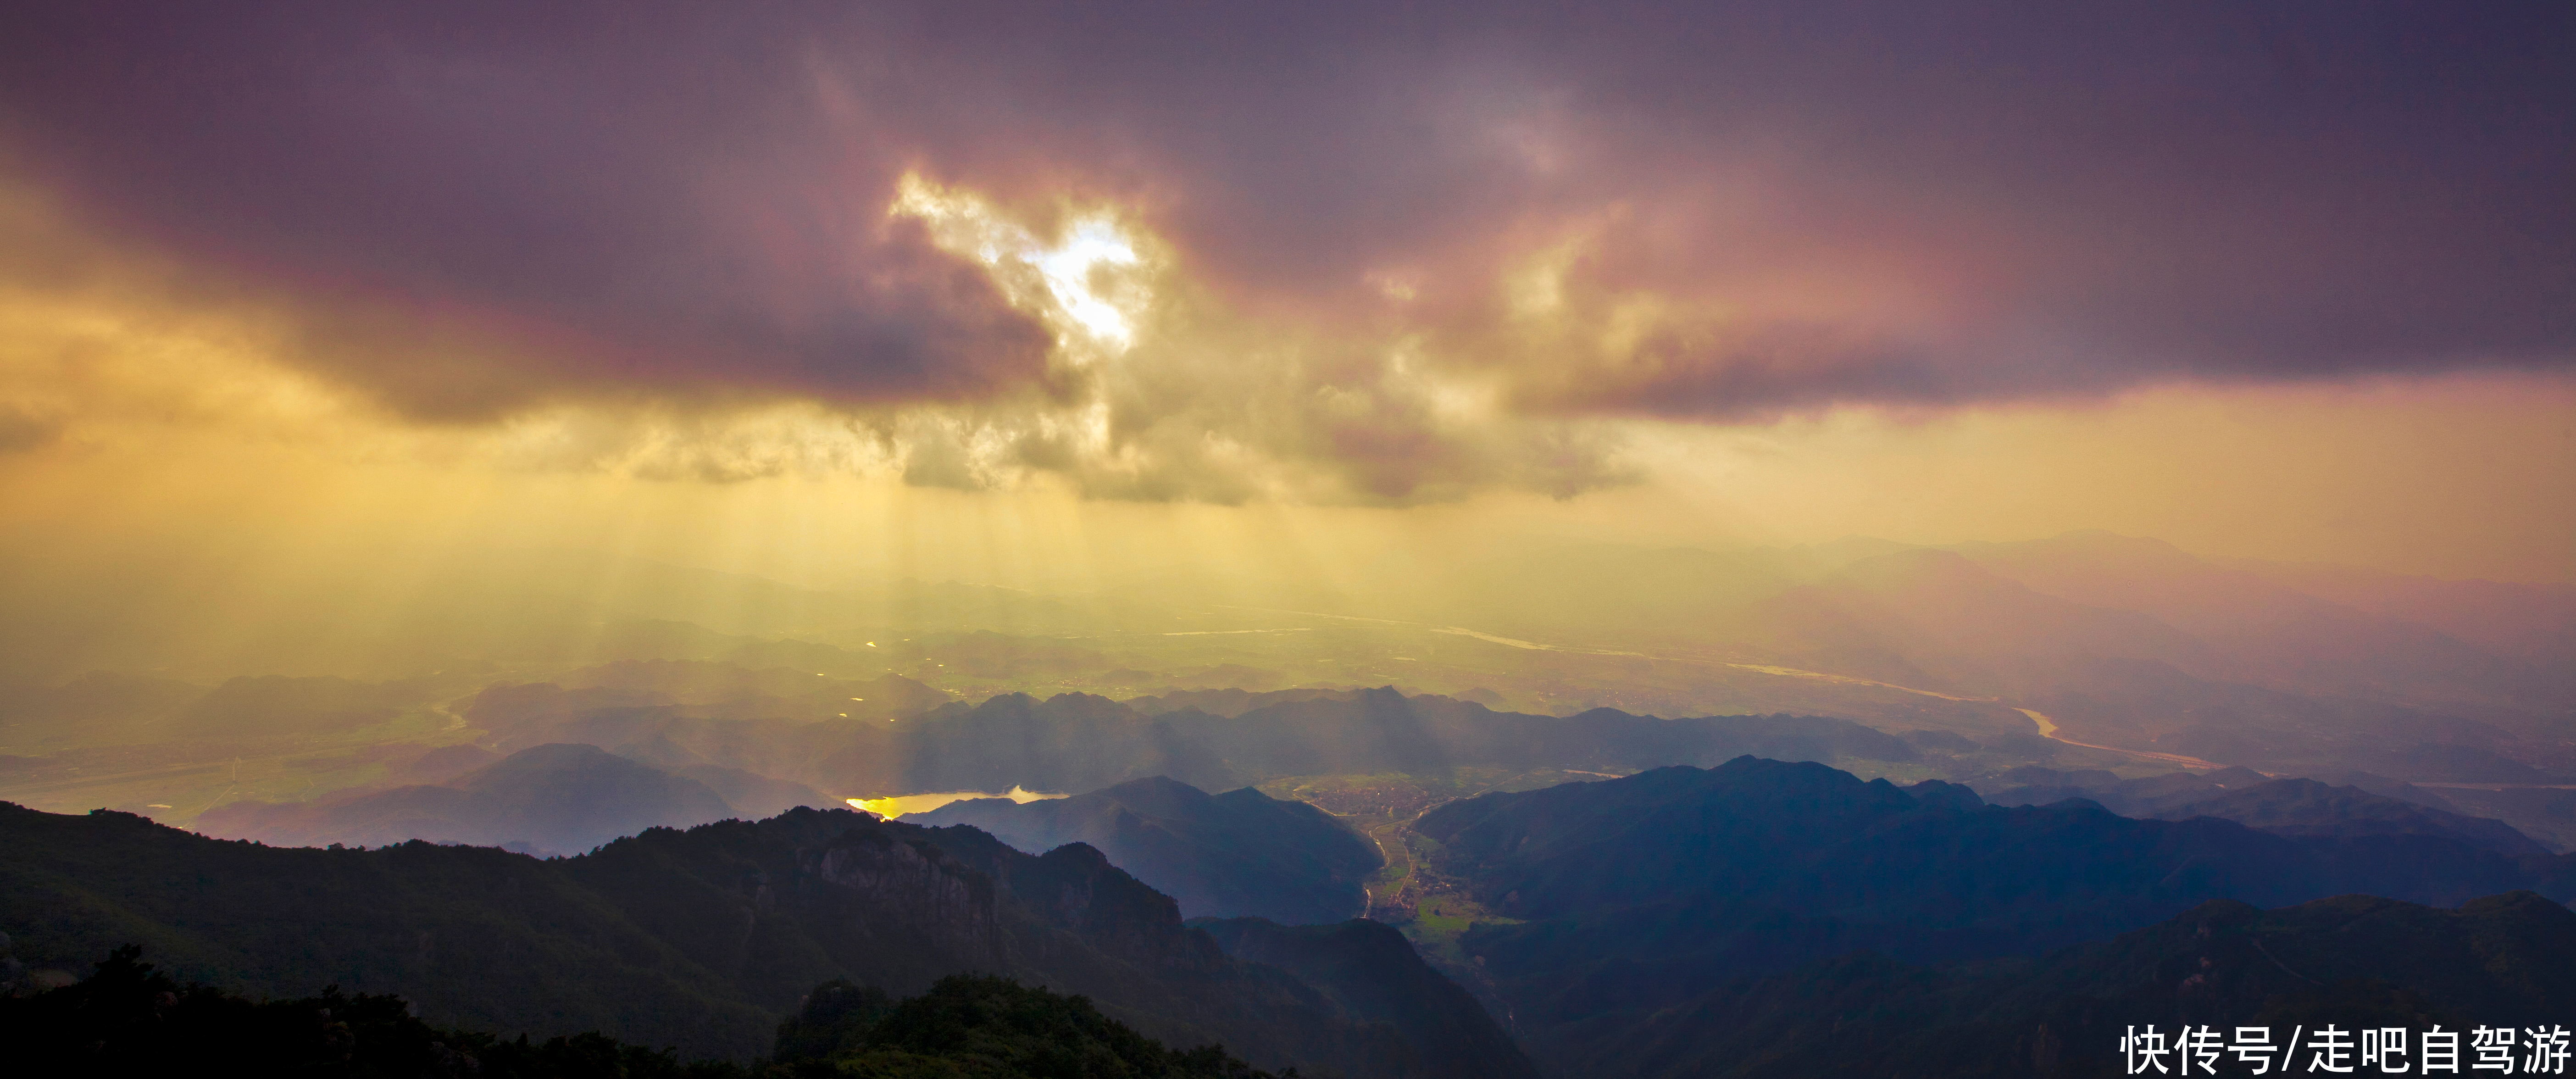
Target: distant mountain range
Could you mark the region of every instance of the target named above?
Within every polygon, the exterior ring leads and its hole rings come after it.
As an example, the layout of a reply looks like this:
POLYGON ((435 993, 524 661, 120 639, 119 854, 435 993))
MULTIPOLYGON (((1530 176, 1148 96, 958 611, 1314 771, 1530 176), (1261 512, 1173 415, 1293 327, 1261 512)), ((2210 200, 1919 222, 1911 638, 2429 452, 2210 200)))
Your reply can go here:
POLYGON ((832 797, 973 789, 1087 790, 1159 773, 1210 790, 1347 768, 1548 767, 1617 772, 1669 764, 1709 765, 1738 752, 1839 764, 1914 762, 1955 781, 2022 764, 2077 770, 2180 757, 2320 779, 2361 771, 2412 783, 2508 786, 2447 796, 2466 814, 2505 819, 2546 845, 2576 848, 2576 790, 2576 727, 2576 589, 2201 557, 2156 540, 2089 532, 2023 542, 1917 546, 1861 539, 1800 548, 1711 550, 1495 541, 1470 558, 1326 587, 1135 577, 1093 594, 1058 594, 953 582, 881 581, 832 590, 572 552, 462 552, 400 598, 373 579, 285 580, 260 589, 254 626, 218 633, 219 612, 152 587, 148 565, 108 579, 43 581, 0 618, 0 794, 55 808, 169 809, 173 822, 231 796, 234 758, 290 760, 264 795, 378 783, 363 754, 468 737, 504 753, 553 742, 594 744, 708 784, 747 814, 784 803, 686 770, 709 765, 801 784, 832 797), (1655 744, 1617 721, 1646 715, 1739 718, 1701 744, 1655 744), (1607 725, 1507 721, 1481 743, 1443 700, 1551 722, 1602 704, 1607 725), (1402 687, 1432 740, 1408 734, 1389 704, 1358 699, 1364 686, 1402 687), (974 735, 1035 733, 1033 753, 973 744, 974 735), (1756 730, 1748 718, 1783 716, 1820 720, 1756 730), (317 751, 335 743, 352 757, 335 766, 317 751))
MULTIPOLYGON (((1460 629, 1522 644, 1448 668, 1405 644, 1398 664, 1458 695, 1475 669, 1489 671, 1515 701, 1639 698, 1632 713, 1810 712, 1885 722, 1886 697, 1853 684, 1762 675, 1730 664, 1812 671, 1967 698, 2003 697, 2058 718, 2077 740, 2194 755, 2278 772, 2352 767, 2421 779, 2354 756, 2453 746, 2486 755, 2453 766, 2463 783, 2510 761, 2552 776, 2576 775, 2576 752, 2562 745, 2576 697, 2576 586, 2430 579, 2360 569, 2199 557, 2155 539, 2083 531, 2041 540, 1928 547, 1859 539, 1797 548, 1697 549, 1497 542, 1489 555, 1333 587, 1140 577, 1090 595, 899 579, 821 590, 735 574, 565 552, 472 552, 436 569, 400 602, 366 578, 273 582, 259 591, 255 632, 208 633, 222 614, 147 585, 161 571, 206 581, 201 567, 127 567, 116 579, 46 581, 0 621, 7 679, 29 683, 0 702, 0 730, 53 728, 85 703, 55 694, 90 670, 322 675, 460 684, 447 698, 510 672, 616 666, 562 685, 664 695, 684 707, 717 707, 739 692, 764 697, 759 714, 821 719, 906 714, 954 691, 1061 686, 1117 695, 1314 684, 1385 685, 1387 639, 1308 647, 1328 634, 1361 632, 1353 614, 1424 637, 1460 629), (788 686, 780 672, 867 683, 896 671, 931 697, 788 686), (691 665, 761 672, 740 678, 691 665)), ((220 730, 361 717, 436 696, 418 691, 294 701, 243 709, 259 687, 241 687, 202 715, 220 730)), ((143 693, 108 714, 118 722, 187 710, 143 693)))
POLYGON ((1159 774, 1205 790, 1227 789, 1280 776, 1438 771, 1463 766, 1624 771, 1675 763, 1712 764, 1747 753, 1791 759, 1912 761, 1921 755, 1914 743, 1850 721, 1804 716, 1723 716, 1667 720, 1602 709, 1565 717, 1499 712, 1474 702, 1381 689, 1281 693, 1232 716, 1183 707, 1157 711, 1087 694, 998 696, 976 704, 952 703, 898 723, 711 720, 542 684, 494 687, 477 697, 464 713, 505 746, 563 741, 622 747, 655 738, 725 765, 798 780, 821 789, 862 794, 1008 789, 1086 791, 1159 774))
POLYGON ((2506 855, 2454 835, 2375 831, 2290 837, 2203 815, 2175 822, 2122 818, 2084 801, 2021 809, 1971 805, 1946 784, 1915 793, 1824 767, 1745 758, 1711 769, 1668 767, 1622 779, 1468 798, 1424 813, 1414 829, 1440 845, 1433 863, 1511 921, 1479 924, 1459 942, 1492 976, 1547 1062, 1570 1067, 1636 1035, 1633 1024, 1736 980, 1868 948, 1917 964, 2031 954, 2149 925, 2214 898, 2278 907, 2351 892, 2445 905, 2522 888, 2563 899, 2576 895, 2576 855, 2506 855))
MULTIPOLYGON (((2049 715, 2073 741, 2192 756, 2276 772, 2375 771, 2417 780, 2549 784, 2576 773, 2576 586, 2423 579, 2356 569, 2200 558, 2157 540, 2085 531, 2044 540, 1923 547, 1858 541, 1812 548, 1722 551, 1583 545, 1458 568, 1459 581, 1422 583, 1421 617, 1541 642, 1705 662, 1765 664, 1865 679, 1953 697, 1996 698, 2049 715)), ((1814 710, 1890 725, 1857 702, 1814 710)))
POLYGON ((655 827, 690 827, 728 818, 772 815, 798 805, 823 806, 829 801, 809 788, 715 765, 694 765, 666 771, 590 745, 548 744, 528 748, 439 784, 351 792, 306 803, 237 802, 206 812, 197 821, 198 830, 216 837, 252 839, 283 846, 379 846, 411 840, 500 847, 538 854, 574 854, 655 827), (748 812, 735 807, 736 798, 751 806, 748 812))
POLYGON ((2308 778, 2273 778, 2237 767, 2208 773, 2181 772, 2122 781, 2108 772, 2064 772, 2021 767, 1990 781, 1990 787, 2022 781, 1997 792, 1988 801, 2004 806, 2049 804, 2071 798, 2084 798, 2125 816, 2181 821, 2196 816, 2218 817, 2285 836, 2352 837, 2367 835, 2443 835, 2509 856, 2548 855, 2551 849, 2501 821, 2464 815, 2447 808, 2448 802, 2422 788, 2366 774, 2350 777, 2358 782, 2339 786, 2308 778), (2366 782, 2386 793, 2376 793, 2357 784, 2366 782))

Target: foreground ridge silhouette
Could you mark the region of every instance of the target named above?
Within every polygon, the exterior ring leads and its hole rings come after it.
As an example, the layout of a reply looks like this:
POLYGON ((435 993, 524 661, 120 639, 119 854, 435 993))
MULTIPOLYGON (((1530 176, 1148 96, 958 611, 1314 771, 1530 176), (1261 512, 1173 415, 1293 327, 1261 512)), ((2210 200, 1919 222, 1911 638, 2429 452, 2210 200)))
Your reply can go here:
POLYGON ((801 1079, 808 1076, 969 1076, 1000 1079, 1297 1079, 1295 1068, 1279 1075, 1253 1068, 1215 1045, 1175 1051, 1102 1014, 1090 1001, 992 976, 950 975, 919 996, 899 1001, 880 990, 837 980, 816 988, 797 1015, 780 1025, 773 1054, 750 1063, 696 1060, 590 1033, 535 1040, 438 1027, 422 1020, 396 995, 346 994, 335 985, 312 997, 258 1001, 202 984, 182 983, 142 959, 139 945, 117 948, 81 982, 21 996, 0 996, 0 1031, 7 1034, 14 1064, 56 1074, 173 1074, 218 1062, 229 1068, 319 1077, 482 1076, 504 1079, 801 1079))

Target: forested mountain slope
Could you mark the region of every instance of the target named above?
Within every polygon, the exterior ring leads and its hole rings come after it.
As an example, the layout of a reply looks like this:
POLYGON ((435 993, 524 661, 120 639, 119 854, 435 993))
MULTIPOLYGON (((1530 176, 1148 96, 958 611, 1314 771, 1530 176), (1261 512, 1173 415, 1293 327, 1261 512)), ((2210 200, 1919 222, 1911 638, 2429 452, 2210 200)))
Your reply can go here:
POLYGON ((1255 1063, 1359 1074, 1426 1075, 1427 1058, 1389 1024, 1362 1019, 1286 972, 1229 959, 1207 934, 1184 928, 1175 905, 1080 844, 1027 856, 971 828, 926 829, 845 811, 799 810, 768 820, 649 831, 580 857, 545 861, 492 849, 410 843, 377 850, 285 849, 203 838, 120 813, 58 816, 0 804, 0 922, 26 966, 74 969, 119 943, 140 943, 177 975, 268 996, 296 996, 333 982, 352 992, 403 994, 431 1020, 498 1032, 571 1033, 590 1030, 699 1055, 747 1057, 767 1049, 772 1026, 816 984, 839 977, 908 994, 954 972, 989 971, 1092 997, 1105 1012, 1175 1046, 1220 1042, 1255 1063))

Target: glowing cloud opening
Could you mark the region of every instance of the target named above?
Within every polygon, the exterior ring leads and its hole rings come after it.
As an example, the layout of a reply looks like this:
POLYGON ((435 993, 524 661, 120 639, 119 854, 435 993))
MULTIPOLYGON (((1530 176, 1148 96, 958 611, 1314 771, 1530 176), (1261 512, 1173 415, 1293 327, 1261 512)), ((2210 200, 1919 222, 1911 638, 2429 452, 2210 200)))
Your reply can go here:
MULTIPOLYGON (((1101 270, 1141 265, 1136 244, 1112 213, 1100 208, 1071 215, 1056 243, 1048 243, 1031 230, 1003 216, 990 202, 970 192, 939 186, 909 172, 901 178, 890 215, 917 218, 929 226, 934 244, 985 265, 1012 303, 1047 320, 1065 346, 1086 340, 1114 356, 1135 344, 1137 318, 1151 297, 1140 289, 1101 290, 1101 270)), ((1083 349, 1069 349, 1071 359, 1081 363, 1083 349)))

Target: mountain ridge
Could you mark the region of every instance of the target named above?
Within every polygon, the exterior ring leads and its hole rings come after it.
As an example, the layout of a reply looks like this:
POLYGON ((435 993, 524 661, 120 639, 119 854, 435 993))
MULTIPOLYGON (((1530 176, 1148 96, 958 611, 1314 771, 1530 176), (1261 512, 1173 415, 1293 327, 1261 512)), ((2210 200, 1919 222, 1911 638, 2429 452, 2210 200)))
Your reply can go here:
POLYGON ((334 981, 356 992, 400 992, 430 1018, 499 1032, 641 1034, 696 1054, 743 1058, 765 1050, 773 1026, 813 985, 839 977, 909 993, 965 969, 1017 972, 1059 990, 1090 995, 1105 1012, 1173 1045, 1222 1044, 1257 1063, 1391 1075, 1417 1075, 1423 1059, 1393 1026, 1360 1018, 1282 970, 1232 960, 1205 934, 1183 926, 1176 906, 1082 845, 1026 856, 971 828, 922 829, 847 810, 799 809, 768 820, 649 830, 577 857, 543 861, 498 850, 412 842, 368 851, 277 848, 197 836, 110 811, 68 817, 0 804, 0 923, 30 967, 77 963, 116 943, 141 942, 178 975, 276 996, 334 981))
POLYGON ((1250 787, 1213 795, 1167 777, 1153 776, 1066 798, 1017 803, 1007 799, 968 799, 906 819, 925 826, 970 824, 1013 846, 1035 853, 1078 841, 1100 850, 1121 868, 1175 899, 1188 918, 1257 916, 1289 924, 1339 922, 1360 912, 1366 904, 1362 881, 1385 862, 1373 844, 1309 803, 1273 799, 1250 787))

